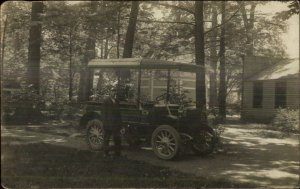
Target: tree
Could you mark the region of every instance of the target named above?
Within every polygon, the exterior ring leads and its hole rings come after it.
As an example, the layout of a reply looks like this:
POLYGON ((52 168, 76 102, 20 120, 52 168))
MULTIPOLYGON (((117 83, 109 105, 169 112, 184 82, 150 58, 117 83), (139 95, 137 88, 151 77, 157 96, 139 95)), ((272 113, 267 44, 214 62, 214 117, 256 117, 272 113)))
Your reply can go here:
POLYGON ((291 1, 282 1, 280 2, 289 3, 288 8, 290 9, 288 10, 277 13, 276 17, 281 19, 284 20, 288 20, 292 15, 299 14, 300 6, 300 5, 299 1, 295 0, 291 1))
POLYGON ((8 1, 3 3, 1 7, 1 70, 1 78, 4 85, 9 85, 10 82, 15 82, 20 79, 25 77, 26 75, 28 63, 28 39, 30 26, 31 3, 27 2, 12 1, 8 1))
POLYGON ((45 2, 45 8, 43 32, 45 33, 44 41, 42 48, 43 52, 41 73, 43 76, 41 79, 43 83, 41 87, 41 91, 44 98, 46 100, 57 104, 57 101, 64 101, 68 100, 71 101, 72 97, 77 94, 77 83, 78 85, 80 58, 81 58, 85 43, 85 30, 83 27, 83 16, 78 16, 87 14, 87 10, 84 6, 76 5, 70 5, 66 2, 61 1, 57 2, 45 2), (52 97, 56 95, 56 99, 52 97), (55 91, 60 91, 59 93, 55 91))
MULTIPOLYGON (((225 62, 225 25, 222 25, 221 27, 220 42, 220 49, 219 53, 220 59, 220 76, 219 95, 219 111, 220 121, 223 122, 226 118, 226 81, 225 62)), ((221 9, 222 15, 222 19, 221 23, 223 24, 224 23, 226 14, 225 13, 225 1, 222 1, 221 9)))
POLYGON ((251 6, 250 11, 250 16, 248 19, 244 2, 240 1, 238 3, 240 4, 241 8, 241 12, 244 24, 244 25, 246 32, 246 37, 247 39, 246 44, 247 48, 246 53, 248 55, 253 55, 253 40, 254 34, 253 36, 254 22, 254 17, 255 9, 257 5, 257 3, 255 2, 253 2, 249 5, 251 6))
POLYGON ((128 27, 127 29, 125 41, 123 54, 123 58, 130 58, 132 57, 132 53, 134 41, 134 34, 135 34, 137 18, 139 10, 139 2, 137 1, 133 1, 132 3, 130 17, 128 27))
MULTIPOLYGON (((256 11, 256 6, 263 2, 242 2, 230 1, 226 2, 226 12, 227 16, 224 22, 220 23, 221 19, 220 3, 210 2, 203 2, 203 16, 202 20, 204 39, 199 44, 199 36, 201 32, 196 32, 196 14, 200 13, 195 11, 195 3, 183 1, 177 2, 121 2, 106 1, 92 2, 82 2, 75 4, 61 1, 59 2, 43 2, 45 11, 42 15, 43 19, 42 31, 43 39, 40 50, 41 56, 40 72, 42 85, 39 90, 43 95, 59 97, 65 100, 69 99, 80 91, 79 99, 87 99, 87 95, 82 98, 83 93, 88 94, 87 87, 87 62, 98 55, 103 58, 134 57, 140 57, 180 61, 202 64, 203 59, 211 65, 205 69, 210 76, 209 106, 214 107, 218 103, 216 97, 217 86, 220 78, 217 71, 218 59, 218 53, 222 52, 219 42, 221 38, 220 30, 224 25, 226 30, 225 72, 226 95, 241 86, 241 79, 242 65, 241 56, 249 50, 247 44, 256 44, 252 48, 253 55, 285 56, 284 48, 281 44, 280 33, 285 30, 285 22, 278 18, 266 16, 256 11), (158 9, 162 14, 160 19, 154 15, 158 9), (55 83, 55 89, 51 88, 53 79, 55 83), (204 52, 199 51, 204 43, 204 52), (248 36, 249 25, 252 34, 248 36), (78 78, 81 73, 81 82, 78 78), (87 91, 82 93, 83 89, 87 91), (196 52, 197 57, 195 62, 196 52)), ((2 5, 2 32, 6 17, 5 48, 2 48, 4 73, 4 77, 13 79, 12 75, 24 76, 28 58, 28 39, 30 27, 30 19, 31 3, 14 1, 9 1, 2 5)), ((198 74, 198 85, 203 82, 205 78, 199 79, 201 74, 198 74)), ((197 27, 199 31, 199 17, 197 17, 197 27)), ((198 100, 203 99, 198 91, 198 100)))
MULTIPOLYGON (((7 25, 7 18, 6 15, 3 19, 3 28, 1 34, 2 34, 1 37, 1 63, 2 63, 1 65, 3 66, 4 59, 5 45, 5 37, 7 25)), ((1 70, 3 70, 2 68, 1 70)))
MULTIPOLYGON (((129 18, 129 22, 126 33, 125 41, 123 53, 123 58, 131 58, 133 53, 134 38, 135 34, 137 20, 139 9, 139 2, 137 1, 132 1, 131 8, 130 16, 129 18)), ((121 71, 117 71, 118 81, 117 92, 120 98, 124 98, 124 94, 122 89, 124 88, 127 82, 129 82, 130 75, 130 71, 128 70, 125 70, 121 71)))
POLYGON ((91 1, 90 4, 90 19, 88 23, 88 36, 86 40, 86 44, 84 56, 82 62, 82 66, 80 75, 79 94, 78 101, 84 101, 89 99, 90 93, 89 88, 91 88, 89 80, 89 72, 87 66, 88 62, 95 57, 96 33, 94 20, 92 18, 96 11, 97 6, 95 2, 91 1))
POLYGON ((143 19, 139 19, 139 23, 143 21, 144 27, 138 29, 146 35, 142 35, 139 39, 143 41, 143 43, 140 47, 143 57, 148 57, 160 59, 173 60, 187 56, 190 58, 185 60, 194 63, 194 59, 193 55, 194 47, 192 44, 194 43, 194 28, 195 24, 194 19, 194 2, 186 2, 181 1, 177 2, 163 2, 148 3, 153 8, 161 10, 164 16, 162 19, 158 20, 151 16, 143 19))
MULTIPOLYGON (((217 104, 217 64, 218 60, 217 53, 217 40, 218 30, 216 29, 215 28, 212 32, 210 42, 210 71, 209 78, 210 83, 209 94, 209 106, 213 111, 217 104)), ((212 25, 211 27, 213 28, 217 26, 217 20, 218 14, 217 9, 215 5, 212 5, 212 25)))
POLYGON ((264 5, 267 2, 248 2, 227 2, 227 8, 226 8, 228 15, 233 11, 238 10, 241 14, 234 16, 231 21, 226 23, 226 78, 227 94, 232 89, 236 89, 241 90, 241 84, 242 62, 241 56, 246 55, 264 56, 273 57, 286 57, 286 53, 284 47, 280 34, 286 30, 286 23, 274 17, 268 17, 263 14, 257 12, 254 8, 260 4, 264 5), (246 28, 247 22, 251 27, 254 22, 252 30, 250 37, 246 28), (241 10, 245 8, 244 12, 241 10))
POLYGON ((195 14, 194 12, 195 18, 195 58, 196 64, 200 66, 200 68, 196 73, 196 108, 201 110, 201 122, 205 124, 207 124, 206 105, 206 95, 205 74, 205 61, 204 42, 204 38, 203 17, 203 2, 201 1, 196 1, 195 4, 195 14))
POLYGON ((116 46, 117 50, 116 48, 117 58, 121 57, 120 56, 120 42, 121 36, 120 32, 121 28, 121 21, 122 7, 120 6, 118 10, 117 23, 117 40, 116 44, 117 42, 116 46))
POLYGON ((37 93, 39 93, 40 85, 40 57, 41 59, 40 50, 42 38, 41 32, 42 20, 41 15, 43 12, 43 3, 41 2, 32 2, 31 21, 28 52, 28 65, 27 76, 29 84, 32 84, 37 93))

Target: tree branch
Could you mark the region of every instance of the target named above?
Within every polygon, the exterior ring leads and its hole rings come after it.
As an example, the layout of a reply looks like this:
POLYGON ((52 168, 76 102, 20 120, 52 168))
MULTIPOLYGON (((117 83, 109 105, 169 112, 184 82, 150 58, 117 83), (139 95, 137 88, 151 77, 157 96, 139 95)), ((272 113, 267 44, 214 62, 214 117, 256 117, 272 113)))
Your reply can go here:
POLYGON ((213 47, 219 47, 221 45, 218 45, 214 46, 208 46, 203 49, 215 48, 213 47))
POLYGON ((277 26, 284 27, 285 25, 284 24, 280 24, 272 22, 265 20, 261 20, 261 22, 265 22, 263 23, 277 26))
POLYGON ((188 22, 174 21, 166 21, 152 20, 143 20, 139 19, 136 21, 142 22, 146 22, 146 23, 150 22, 163 23, 178 24, 194 25, 192 26, 196 25, 192 22, 188 22))
POLYGON ((245 7, 244 2, 240 2, 238 1, 236 2, 240 5, 241 15, 242 13, 242 18, 244 22, 244 25, 247 31, 249 30, 249 24, 247 16, 245 7))
POLYGON ((222 26, 223 25, 224 25, 228 22, 233 18, 234 18, 241 8, 241 5, 234 13, 234 14, 230 16, 231 17, 223 22, 223 23, 216 26, 212 28, 205 32, 204 31, 204 35, 212 31, 217 28, 222 26))
POLYGON ((235 86, 236 86, 237 89, 239 85, 238 81, 235 82, 232 82, 231 86, 227 86, 227 89, 226 96, 228 96, 228 94, 232 91, 235 86))
MULTIPOLYGON (((145 22, 150 22, 165 23, 169 23, 180 24, 195 25, 195 22, 190 22, 176 21, 170 21, 156 20, 143 20, 139 19, 136 21, 145 22)), ((207 20, 202 21, 205 22, 211 22, 213 21, 207 20)), ((122 18, 125 19, 130 19, 128 18, 122 18)))
POLYGON ((181 7, 174 5, 165 3, 157 2, 149 2, 152 3, 155 5, 164 6, 164 7, 173 8, 187 12, 191 14, 195 14, 193 13, 195 12, 187 8, 181 7))

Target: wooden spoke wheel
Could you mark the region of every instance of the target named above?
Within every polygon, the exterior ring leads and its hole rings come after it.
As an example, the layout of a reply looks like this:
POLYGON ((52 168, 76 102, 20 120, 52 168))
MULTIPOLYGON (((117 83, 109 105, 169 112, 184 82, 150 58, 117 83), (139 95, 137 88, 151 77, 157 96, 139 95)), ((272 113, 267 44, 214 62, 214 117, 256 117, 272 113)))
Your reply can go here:
POLYGON ((89 121, 87 125, 87 129, 86 138, 88 144, 91 150, 101 150, 103 147, 104 135, 103 124, 100 120, 96 119, 92 119, 94 120, 89 121))
POLYGON ((206 155, 210 154, 214 151, 215 145, 215 134, 212 128, 209 129, 205 130, 201 130, 193 139, 193 143, 192 147, 194 151, 197 155, 206 155))
POLYGON ((161 159, 168 160, 170 160, 174 158, 178 155, 179 151, 180 141, 180 137, 178 133, 173 127, 166 125, 162 125, 155 129, 152 135, 152 141, 151 139, 152 144, 152 148, 157 157, 161 159))

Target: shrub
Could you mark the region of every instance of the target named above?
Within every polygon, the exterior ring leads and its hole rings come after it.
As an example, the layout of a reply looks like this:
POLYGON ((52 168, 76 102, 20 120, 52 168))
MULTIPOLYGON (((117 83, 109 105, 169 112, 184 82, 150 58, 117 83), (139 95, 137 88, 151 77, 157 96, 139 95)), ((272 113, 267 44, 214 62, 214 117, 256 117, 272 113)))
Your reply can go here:
POLYGON ((299 120, 299 109, 295 109, 285 108, 286 109, 281 108, 279 109, 278 109, 274 118, 272 124, 275 128, 281 131, 285 134, 288 135, 292 132, 296 132, 298 130, 299 120))
POLYGON ((216 148, 218 149, 222 149, 223 147, 223 143, 221 139, 221 137, 223 134, 225 130, 225 127, 222 125, 218 124, 211 127, 215 128, 214 129, 216 136, 215 141, 216 139, 215 143, 216 141, 216 148))
POLYGON ((219 125, 219 117, 211 113, 209 113, 207 117, 208 123, 208 125, 213 126, 217 125, 218 123, 219 125))
POLYGON ((222 136, 225 130, 225 128, 224 126, 220 124, 220 119, 217 115, 213 114, 216 112, 210 111, 207 117, 208 123, 208 125, 212 127, 214 129, 216 137, 215 140, 216 144, 215 145, 216 149, 220 150, 224 147, 222 147, 221 134, 222 136))

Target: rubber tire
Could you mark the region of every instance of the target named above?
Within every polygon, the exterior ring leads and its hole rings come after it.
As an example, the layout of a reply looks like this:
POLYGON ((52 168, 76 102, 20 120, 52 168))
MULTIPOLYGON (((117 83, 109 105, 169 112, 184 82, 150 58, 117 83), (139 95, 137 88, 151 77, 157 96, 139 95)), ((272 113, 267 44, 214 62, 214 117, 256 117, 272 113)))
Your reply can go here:
MULTIPOLYGON (((211 141, 209 143, 209 147, 206 149, 204 149, 200 150, 195 143, 195 139, 196 141, 197 139, 196 140, 194 136, 192 147, 192 148, 196 155, 204 156, 207 155, 211 154, 214 150, 216 142, 216 139, 214 130, 211 128, 206 129, 208 130, 201 130, 199 134, 203 134, 210 133, 208 134, 212 135, 211 141)), ((201 140, 203 139, 198 139, 201 140)))
POLYGON ((152 149, 156 156, 161 159, 166 160, 171 160, 177 157, 180 151, 181 140, 180 137, 179 133, 172 127, 168 125, 162 125, 158 127, 157 127, 152 134, 151 141, 152 149), (169 156, 165 156, 159 153, 158 149, 155 146, 155 145, 154 141, 158 133, 162 131, 163 130, 167 131, 174 137, 175 141, 175 148, 174 153, 169 156))
MULTIPOLYGON (((95 119, 88 121, 86 128, 87 128, 86 133, 86 140, 91 150, 96 151, 102 150, 103 148, 103 141, 102 139, 102 144, 101 144, 97 146, 91 143, 89 136, 90 130, 91 130, 93 126, 95 126, 102 130, 102 133, 104 133, 103 125, 102 121, 101 121, 98 119, 95 119)), ((104 138, 104 135, 103 136, 104 138)))

